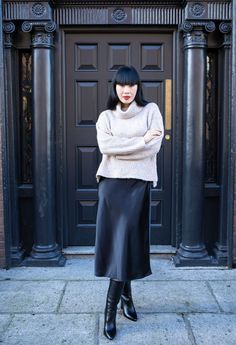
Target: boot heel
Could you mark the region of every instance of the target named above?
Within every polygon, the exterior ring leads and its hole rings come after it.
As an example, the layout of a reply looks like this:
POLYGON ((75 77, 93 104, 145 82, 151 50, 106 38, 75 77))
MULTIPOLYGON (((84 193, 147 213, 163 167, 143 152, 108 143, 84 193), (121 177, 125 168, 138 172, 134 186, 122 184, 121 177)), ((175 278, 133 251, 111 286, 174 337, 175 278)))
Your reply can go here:
POLYGON ((121 295, 121 308, 125 317, 133 321, 137 321, 137 313, 136 313, 132 298, 131 289, 131 281, 127 282, 126 281, 123 292, 121 295))
POLYGON ((123 310, 124 306, 123 303, 123 299, 121 298, 120 308, 123 310))

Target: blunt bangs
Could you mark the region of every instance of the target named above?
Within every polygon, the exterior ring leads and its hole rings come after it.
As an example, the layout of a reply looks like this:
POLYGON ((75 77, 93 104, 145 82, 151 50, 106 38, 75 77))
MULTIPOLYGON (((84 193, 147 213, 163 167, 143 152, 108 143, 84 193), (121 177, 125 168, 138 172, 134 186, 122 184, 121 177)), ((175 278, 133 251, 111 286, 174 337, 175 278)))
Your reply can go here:
POLYGON ((138 73, 134 67, 132 66, 123 66, 118 69, 113 78, 112 81, 111 85, 108 99, 107 104, 107 108, 111 110, 115 110, 116 106, 119 101, 119 99, 116 92, 116 85, 123 85, 121 86, 127 85, 132 86, 137 84, 138 86, 137 92, 136 95, 135 100, 139 106, 144 106, 149 103, 143 98, 143 96, 142 87, 140 78, 138 73))
POLYGON ((140 79, 138 74, 136 70, 132 67, 124 66, 125 67, 121 67, 117 72, 114 78, 114 85, 118 84, 124 86, 124 85, 128 85, 132 86, 140 83, 140 79))

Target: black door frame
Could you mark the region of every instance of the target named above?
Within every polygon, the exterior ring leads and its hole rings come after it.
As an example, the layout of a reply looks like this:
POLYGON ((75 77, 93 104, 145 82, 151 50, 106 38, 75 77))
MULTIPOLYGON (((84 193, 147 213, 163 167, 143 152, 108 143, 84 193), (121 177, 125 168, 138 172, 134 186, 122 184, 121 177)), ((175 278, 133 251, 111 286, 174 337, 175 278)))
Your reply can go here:
POLYGON ((176 225, 180 223, 179 219, 181 210, 180 205, 180 199, 181 195, 179 190, 181 174, 181 147, 182 99, 181 95, 182 75, 182 50, 180 46, 179 32, 177 26, 170 27, 156 26, 128 26, 122 25, 122 27, 112 27, 108 26, 104 27, 61 27, 56 46, 57 53, 55 58, 56 70, 62 73, 56 73, 56 99, 60 101, 56 103, 56 113, 58 118, 56 120, 56 133, 57 151, 56 155, 57 163, 57 190, 58 194, 57 201, 58 217, 57 221, 58 227, 58 240, 62 247, 66 247, 68 242, 67 235, 68 231, 67 227, 68 221, 68 215, 66 202, 67 198, 67 186, 66 166, 67 162, 66 151, 66 133, 65 84, 65 34, 69 32, 85 33, 86 32, 104 32, 108 30, 111 32, 139 32, 146 33, 150 32, 155 33, 173 33, 173 58, 172 101, 172 140, 171 165, 172 169, 171 188, 172 192, 171 199, 171 245, 174 247, 178 246, 181 237, 180 233, 182 229, 176 225))

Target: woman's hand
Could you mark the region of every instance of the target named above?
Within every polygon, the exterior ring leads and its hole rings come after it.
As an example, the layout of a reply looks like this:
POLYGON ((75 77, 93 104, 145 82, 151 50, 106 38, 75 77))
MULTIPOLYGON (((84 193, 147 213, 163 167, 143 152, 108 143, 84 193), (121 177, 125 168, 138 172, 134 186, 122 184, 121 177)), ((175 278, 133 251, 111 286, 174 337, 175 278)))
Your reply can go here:
POLYGON ((156 129, 150 129, 152 130, 148 130, 144 136, 144 140, 146 144, 147 143, 153 139, 158 137, 163 133, 160 130, 156 129))

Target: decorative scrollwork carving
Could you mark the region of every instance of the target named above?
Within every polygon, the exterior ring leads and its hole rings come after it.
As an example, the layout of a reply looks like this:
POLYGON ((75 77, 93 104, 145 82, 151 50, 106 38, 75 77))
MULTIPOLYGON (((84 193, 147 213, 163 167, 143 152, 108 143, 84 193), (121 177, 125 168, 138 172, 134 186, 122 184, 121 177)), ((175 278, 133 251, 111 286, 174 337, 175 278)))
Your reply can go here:
POLYGON ((204 16, 203 15, 205 12, 205 8, 203 4, 201 3, 197 3, 199 2, 192 4, 190 8, 190 12, 193 16, 198 17, 204 16))
POLYGON ((54 32, 56 29, 56 23, 52 21, 47 23, 46 22, 44 29, 45 27, 45 31, 49 33, 54 32))
POLYGON ((4 47, 7 48, 11 48, 13 45, 13 33, 14 33, 16 28, 14 23, 12 22, 4 22, 3 25, 3 30, 5 34, 4 37, 4 47))
POLYGON ((225 22, 221 22, 219 26, 219 29, 221 33, 226 34, 231 32, 232 28, 232 27, 231 23, 225 22))
POLYGON ((216 27, 215 23, 212 21, 186 21, 181 24, 180 29, 186 33, 190 32, 194 30, 204 30, 209 33, 215 31, 216 27))
POLYGON ((42 46, 46 47, 50 47, 53 46, 53 35, 49 33, 42 32, 38 32, 32 36, 32 46, 35 47, 42 46))
POLYGON ((11 48, 13 45, 13 39, 11 34, 5 34, 4 40, 4 44, 5 48, 11 48))
POLYGON ((124 9, 120 8, 117 8, 113 11, 112 16, 113 20, 116 22, 122 22, 127 18, 127 14, 124 9))
POLYGON ((205 24, 205 29, 207 32, 211 32, 215 31, 216 26, 214 22, 212 21, 210 21, 205 24))
POLYGON ((44 4, 40 3, 35 3, 32 5, 32 9, 31 9, 33 14, 37 17, 42 17, 46 12, 46 8, 44 4))
POLYGON ((33 26, 31 22, 26 21, 24 22, 23 22, 21 27, 23 32, 30 32, 31 31, 33 26))
POLYGON ((55 31, 56 29, 56 23, 52 21, 48 22, 44 21, 30 22, 26 21, 22 23, 22 31, 24 32, 28 32, 32 31, 37 32, 37 31, 41 33, 49 33, 49 34, 55 31))
POLYGON ((14 32, 16 27, 15 28, 15 24, 12 22, 4 22, 3 27, 4 32, 8 34, 10 34, 14 32))
POLYGON ((191 32, 193 30, 193 26, 190 22, 186 21, 181 25, 181 29, 185 32, 191 32))
POLYGON ((206 46, 206 36, 203 31, 204 30, 195 30, 191 32, 189 32, 184 34, 184 47, 187 48, 194 47, 205 48, 206 46))
POLYGON ((231 23, 227 22, 221 22, 219 26, 219 29, 222 34, 224 34, 224 39, 222 45, 225 49, 227 49, 231 48, 231 35, 232 27, 231 23))

